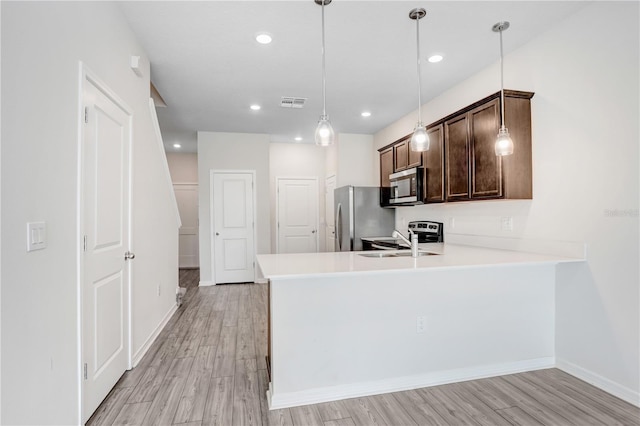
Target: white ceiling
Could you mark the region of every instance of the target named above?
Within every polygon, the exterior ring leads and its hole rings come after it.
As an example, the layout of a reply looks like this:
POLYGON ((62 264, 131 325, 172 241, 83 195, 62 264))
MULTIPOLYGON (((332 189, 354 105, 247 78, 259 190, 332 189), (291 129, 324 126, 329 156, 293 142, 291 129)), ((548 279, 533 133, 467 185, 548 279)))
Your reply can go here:
MULTIPOLYGON (((130 1, 119 4, 151 61, 151 79, 169 106, 157 110, 164 135, 192 135, 197 131, 267 133, 273 142, 292 142, 297 135, 310 144, 322 108, 321 39, 321 8, 312 0, 284 1, 186 1, 130 1), (304 109, 285 109, 280 107, 281 96, 308 97, 304 109), (274 38, 270 45, 261 45, 255 41, 255 34, 268 31, 274 38), (255 102, 263 108, 255 113, 248 108, 255 102)), ((423 103, 491 64, 499 60, 499 36, 490 29, 497 21, 508 20, 512 25, 504 34, 505 54, 525 43, 584 6, 585 2, 529 1, 445 1, 439 2, 334 0, 325 10, 326 34, 327 112, 337 133, 372 134, 417 108, 416 23, 407 16, 413 7, 425 7, 428 16, 420 21, 421 57, 425 59, 435 53, 443 54, 444 60, 436 65, 422 61, 423 103), (362 118, 360 112, 370 110, 372 117, 362 118)), ((164 141, 169 146, 180 136, 172 136, 164 141)), ((196 151, 193 142, 182 150, 196 151)))

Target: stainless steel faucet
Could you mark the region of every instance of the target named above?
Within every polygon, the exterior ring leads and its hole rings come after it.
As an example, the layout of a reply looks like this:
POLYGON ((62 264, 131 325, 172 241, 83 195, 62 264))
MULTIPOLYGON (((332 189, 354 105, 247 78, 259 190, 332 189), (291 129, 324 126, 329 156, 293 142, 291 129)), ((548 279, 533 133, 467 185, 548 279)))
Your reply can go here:
POLYGON ((419 250, 418 249, 418 235, 410 229, 409 230, 411 241, 404 237, 398 230, 394 230, 392 234, 392 238, 398 238, 402 240, 411 247, 411 253, 412 257, 417 258, 419 250))

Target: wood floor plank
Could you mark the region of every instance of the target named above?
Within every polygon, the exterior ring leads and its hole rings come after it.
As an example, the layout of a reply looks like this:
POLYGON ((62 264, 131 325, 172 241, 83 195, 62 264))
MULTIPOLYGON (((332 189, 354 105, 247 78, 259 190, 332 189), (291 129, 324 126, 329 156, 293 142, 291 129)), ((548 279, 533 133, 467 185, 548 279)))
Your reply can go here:
POLYGON ((212 375, 215 377, 220 377, 233 376, 235 373, 235 357, 237 333, 237 327, 233 327, 223 326, 220 336, 219 344, 217 348, 215 360, 212 375))
POLYGON ((251 319, 245 318, 240 318, 238 321, 238 329, 236 351, 236 359, 240 360, 243 359, 255 359, 256 355, 254 335, 253 324, 251 319))
POLYGON ((331 420, 337 420, 350 417, 349 412, 344 402, 345 401, 334 401, 330 402, 318 404, 316 404, 321 417, 324 422, 331 420))
POLYGON ((525 380, 519 375, 506 375, 499 378, 505 381, 529 395, 529 397, 538 401, 547 409, 560 413, 572 423, 582 425, 587 425, 600 426, 601 423, 578 408, 556 397, 545 392, 538 387, 525 380))
POLYGON ((357 425, 364 425, 381 426, 387 424, 383 418, 374 407, 371 401, 363 397, 361 398, 357 398, 346 400, 344 401, 350 416, 357 425))
POLYGON ((143 422, 144 425, 168 425, 172 424, 184 387, 189 372, 193 362, 193 358, 176 358, 172 364, 163 383, 159 391, 155 397, 143 422))
POLYGON ((217 346, 219 341, 223 320, 224 315, 224 311, 214 311, 209 315, 201 345, 206 346, 217 346))
POLYGON ((388 425, 418 425, 409 414, 397 400, 390 394, 382 394, 380 395, 375 395, 368 398, 376 410, 388 425))
POLYGON ((91 417, 87 423, 87 426, 101 426, 113 424, 118 415, 126 403, 133 389, 132 387, 115 387, 110 393, 105 400, 91 417))
POLYGON ((215 285, 216 290, 214 300, 212 304, 212 311, 219 311, 223 312, 225 311, 228 298, 229 289, 229 285, 215 285))
POLYGON ((255 359, 237 360, 236 368, 233 407, 233 424, 239 426, 258 426, 262 425, 260 404, 259 387, 256 363, 255 359))
POLYGON ((572 392, 572 395, 580 395, 582 400, 586 403, 598 407, 605 413, 613 417, 626 424, 634 424, 633 421, 640 425, 640 408, 634 406, 589 384, 558 369, 548 369, 546 370, 540 370, 530 373, 535 376, 541 376, 543 380, 552 383, 556 386, 566 390, 572 392))
POLYGON ((524 376, 520 376, 521 379, 526 381, 550 395, 564 401, 582 411, 599 423, 609 426, 624 426, 626 422, 619 419, 615 415, 611 415, 606 412, 607 406, 598 406, 598 402, 582 397, 574 392, 557 386, 552 386, 538 376, 533 374, 524 376))
POLYGON ((439 387, 423 388, 418 390, 424 397, 427 402, 448 424, 463 425, 478 425, 478 423, 450 398, 447 391, 443 390, 444 386, 439 387))
POLYGON ((449 385, 440 387, 447 395, 450 401, 467 413, 476 423, 486 426, 509 426, 509 422, 507 421, 479 399, 471 392, 459 384, 455 383, 449 385))
POLYGON ((447 423, 426 401, 422 395, 416 390, 410 390, 408 391, 398 392, 391 394, 415 422, 420 425, 447 425, 447 423))
POLYGON ((184 423, 198 421, 202 421, 203 417, 204 409, 210 384, 211 374, 213 369, 211 352, 215 351, 215 347, 208 346, 199 347, 190 372, 185 384, 184 388, 173 422, 176 423, 184 423))
POLYGON ((499 409, 495 411, 511 424, 517 426, 544 426, 544 425, 521 409, 520 407, 509 407, 507 408, 499 409))
POLYGON ((113 425, 137 425, 141 425, 147 413, 151 406, 152 402, 141 402, 143 403, 125 404, 113 422, 113 425))
POLYGON ((317 406, 313 405, 308 405, 304 406, 294 407, 289 408, 292 420, 294 426, 304 425, 305 426, 323 426, 324 424, 319 412, 317 406))
POLYGON ((202 426, 228 426, 232 424, 233 406, 234 376, 226 377, 213 377, 210 382, 210 386, 203 416, 202 426))
MULTIPOLYGON (((352 418, 348 417, 350 418, 345 418, 327 421, 324 422, 324 426, 356 426, 356 425, 352 418)), ((402 425, 399 422, 398 425, 402 425)))

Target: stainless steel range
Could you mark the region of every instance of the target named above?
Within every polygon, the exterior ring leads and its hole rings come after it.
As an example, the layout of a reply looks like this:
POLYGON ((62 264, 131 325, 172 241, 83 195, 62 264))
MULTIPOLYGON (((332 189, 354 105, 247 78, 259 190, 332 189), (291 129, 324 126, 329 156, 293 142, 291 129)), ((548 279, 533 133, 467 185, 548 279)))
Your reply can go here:
MULTIPOLYGON (((413 221, 408 223, 408 230, 417 234, 419 243, 439 243, 444 242, 443 229, 443 224, 439 222, 429 221, 413 221)), ((392 237, 374 237, 370 238, 362 238, 363 246, 363 250, 387 250, 410 249, 403 241, 392 237)))

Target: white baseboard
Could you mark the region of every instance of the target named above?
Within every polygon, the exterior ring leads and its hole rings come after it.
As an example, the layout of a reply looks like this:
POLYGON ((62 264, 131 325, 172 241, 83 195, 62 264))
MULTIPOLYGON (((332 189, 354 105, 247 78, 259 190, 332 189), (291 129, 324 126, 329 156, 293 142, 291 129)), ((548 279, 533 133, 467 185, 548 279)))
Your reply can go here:
POLYGON ((270 410, 327 402, 344 399, 402 391, 451 383, 478 379, 555 367, 555 357, 540 358, 509 363, 451 370, 418 375, 386 379, 374 381, 312 389, 297 392, 279 393, 274 394, 272 386, 266 394, 270 410))
POLYGON ((640 408, 640 392, 633 390, 611 380, 583 368, 565 360, 557 359, 556 363, 556 367, 561 370, 586 382, 593 385, 606 392, 640 408))
POLYGON ((268 283, 268 279, 264 278, 259 278, 261 279, 257 279, 256 278, 255 283, 260 284, 266 284, 268 283))
POLYGON ((172 307, 163 318, 156 328, 147 339, 140 349, 134 354, 132 362, 132 366, 136 367, 143 357, 147 352, 155 340, 174 314, 177 310, 177 306, 173 303, 172 307))
POLYGON ((199 286, 211 286, 216 285, 216 283, 212 281, 200 281, 199 284, 199 286))

